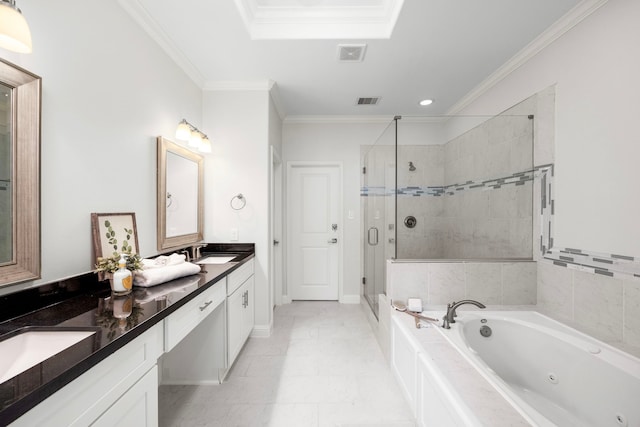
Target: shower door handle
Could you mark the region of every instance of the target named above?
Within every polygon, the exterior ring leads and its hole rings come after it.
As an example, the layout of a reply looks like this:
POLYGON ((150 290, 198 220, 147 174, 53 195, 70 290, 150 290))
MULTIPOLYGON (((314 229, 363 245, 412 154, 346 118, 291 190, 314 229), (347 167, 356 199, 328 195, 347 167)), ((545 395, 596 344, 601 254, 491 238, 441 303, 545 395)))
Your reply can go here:
POLYGON ((378 243, 378 229, 375 227, 370 227, 368 231, 368 244, 372 246, 376 246, 378 243))

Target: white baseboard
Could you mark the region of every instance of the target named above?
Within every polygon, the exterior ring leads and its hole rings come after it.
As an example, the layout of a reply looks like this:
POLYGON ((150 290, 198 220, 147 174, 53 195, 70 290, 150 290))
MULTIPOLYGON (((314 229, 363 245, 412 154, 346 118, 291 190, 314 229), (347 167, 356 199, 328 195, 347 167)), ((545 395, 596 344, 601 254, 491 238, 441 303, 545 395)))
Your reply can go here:
POLYGON ((205 385, 209 386, 210 385, 220 385, 220 381, 203 380, 205 381, 197 380, 190 380, 186 381, 182 380, 164 380, 159 384, 162 385, 193 385, 191 386, 205 385))
MULTIPOLYGON (((340 303, 347 304, 360 304, 360 295, 343 295, 339 300, 340 303)), ((283 295, 282 300, 282 304, 289 304, 292 302, 291 298, 287 295, 283 295)))
POLYGON ((360 304, 360 295, 344 295, 340 298, 339 302, 343 304, 360 304))
POLYGON ((271 336, 272 334, 273 329, 273 325, 271 324, 267 324, 269 325, 254 325, 254 326, 250 335, 251 337, 258 338, 267 338, 271 336))

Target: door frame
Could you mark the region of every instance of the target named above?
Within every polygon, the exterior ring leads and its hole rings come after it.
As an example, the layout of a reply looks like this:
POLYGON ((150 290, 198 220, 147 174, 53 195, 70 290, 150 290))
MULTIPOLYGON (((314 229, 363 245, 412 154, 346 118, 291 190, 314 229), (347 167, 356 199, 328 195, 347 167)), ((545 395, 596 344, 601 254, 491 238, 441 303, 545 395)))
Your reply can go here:
MULTIPOLYGON (((292 211, 292 199, 291 195, 292 187, 292 169, 297 168, 332 167, 338 168, 338 201, 337 205, 339 222, 338 235, 338 301, 342 302, 344 298, 343 280, 344 276, 343 265, 344 256, 343 251, 343 242, 345 222, 345 216, 343 210, 343 162, 339 161, 287 161, 286 186, 286 217, 289 218, 292 211)), ((293 248, 292 239, 291 221, 286 220, 286 255, 285 260, 287 277, 292 277, 291 269, 292 265, 291 261, 293 248)), ((287 293, 282 300, 291 303, 290 291, 289 293, 290 284, 287 282, 287 293)))
POLYGON ((270 259, 270 295, 269 306, 271 311, 275 305, 281 305, 283 302, 284 286, 283 268, 284 260, 283 254, 285 253, 283 247, 284 243, 283 226, 283 198, 282 161, 277 149, 271 145, 270 153, 271 157, 270 168, 270 189, 271 193, 270 200, 270 231, 269 235, 270 259), (280 243, 277 248, 272 242, 278 238, 280 243))

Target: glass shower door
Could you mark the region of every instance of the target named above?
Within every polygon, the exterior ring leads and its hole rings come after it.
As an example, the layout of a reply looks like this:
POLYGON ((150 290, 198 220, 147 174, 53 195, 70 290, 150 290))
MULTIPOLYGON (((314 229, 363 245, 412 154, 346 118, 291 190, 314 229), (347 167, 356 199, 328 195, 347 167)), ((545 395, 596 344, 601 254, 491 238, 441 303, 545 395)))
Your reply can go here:
POLYGON ((395 257, 395 153, 395 146, 383 146, 363 147, 362 166, 362 178, 361 203, 362 221, 363 269, 364 273, 363 282, 364 289, 363 294, 374 314, 378 317, 378 296, 385 293, 386 260, 395 257))

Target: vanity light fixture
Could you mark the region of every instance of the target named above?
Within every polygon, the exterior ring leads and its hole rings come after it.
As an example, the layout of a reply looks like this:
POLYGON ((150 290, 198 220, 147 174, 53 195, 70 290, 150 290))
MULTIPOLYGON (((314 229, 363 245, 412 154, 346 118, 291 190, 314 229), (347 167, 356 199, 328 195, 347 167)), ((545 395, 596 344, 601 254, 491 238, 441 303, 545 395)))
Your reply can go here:
POLYGON ((425 99, 419 102, 421 103, 418 103, 422 106, 427 106, 432 104, 433 102, 433 100, 431 99, 425 99))
POLYGON ((21 11, 16 5, 15 0, 0 0, 0 47, 19 53, 32 53, 32 45, 31 34, 27 23, 21 11))
POLYGON ((176 130, 175 138, 179 140, 188 142, 189 147, 197 149, 201 152, 210 153, 212 150, 211 142, 205 134, 186 120, 187 119, 182 119, 176 130))

